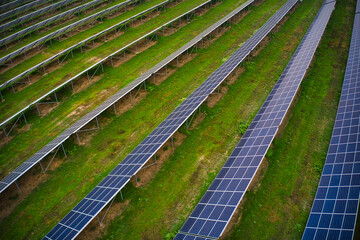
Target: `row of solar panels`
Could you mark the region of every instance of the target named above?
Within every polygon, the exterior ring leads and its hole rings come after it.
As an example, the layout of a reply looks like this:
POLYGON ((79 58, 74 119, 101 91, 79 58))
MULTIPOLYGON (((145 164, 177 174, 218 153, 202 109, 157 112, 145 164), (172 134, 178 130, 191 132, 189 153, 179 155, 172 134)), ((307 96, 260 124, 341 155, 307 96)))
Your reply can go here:
MULTIPOLYGON (((131 43, 125 46, 105 57, 96 63, 79 73, 50 91, 34 101, 1 123, 0 127, 5 127, 5 125, 28 109, 41 101, 55 92, 61 89, 68 84, 82 76, 91 70, 99 68, 103 64, 120 53, 124 52, 127 49, 139 43, 147 38, 149 38, 153 35, 175 22, 184 17, 190 14, 194 13, 199 9, 213 2, 222 1, 220 0, 209 0, 205 2, 183 14, 177 17, 161 26, 141 37, 137 39, 131 43)), ((176 0, 166 0, 166 1, 157 5, 157 7, 165 6, 165 5, 176 0)), ((82 45, 77 45, 78 48, 82 45)), ((154 9, 156 8, 151 8, 154 9)))
POLYGON ((359 127, 360 123, 360 15, 359 11, 360 5, 360 0, 358 0, 354 22, 352 36, 347 63, 341 95, 332 135, 325 163, 313 204, 303 236, 303 240, 322 239, 353 239, 358 209, 360 193, 360 131, 359 127))
MULTIPOLYGON (((175 0, 167 0, 147 9, 127 19, 113 25, 108 28, 89 37, 58 53, 51 57, 36 65, 16 76, 11 79, 0 85, 0 89, 4 88, 10 84, 11 84, 34 72, 40 68, 69 53, 70 52, 83 46, 90 42, 95 40, 105 35, 110 32, 114 31, 116 29, 120 28, 125 25, 132 21, 149 13, 175 0)), ((38 100, 42 99, 54 91, 50 91, 52 92, 46 94, 38 100)), ((29 105, 33 105, 33 103, 29 105)), ((94 64, 97 65, 99 64, 94 64)))
MULTIPOLYGON (((13 8, 21 5, 33 1, 31 0, 14 0, 16 1, 11 1, 5 4, 1 5, 0 6, 0 13, 2 13, 11 10, 13 8)), ((40 0, 38 0, 28 4, 26 5, 33 5, 30 7, 34 7, 38 5, 43 3, 44 2, 51 1, 49 0, 44 0, 46 1, 40 0)))
MULTIPOLYGON (((1 58, 0 59, 0 64, 3 64, 9 61, 15 57, 27 52, 37 46, 53 39, 64 34, 77 27, 79 27, 84 24, 110 14, 130 4, 135 3, 142 0, 128 0, 121 3, 101 11, 93 14, 85 18, 68 25, 45 36, 28 44, 1 58)), ((0 46, 4 45, 15 40, 40 28, 47 25, 47 21, 51 21, 48 19, 33 25, 27 28, 0 40, 0 46)), ((102 2, 104 0, 94 0, 98 2, 102 2)), ((58 19, 59 15, 54 17, 54 18, 58 19)))
POLYGON ((23 12, 31 9, 39 5, 47 2, 49 0, 38 0, 30 3, 16 8, 6 12, 2 14, 0 14, 0 21, 6 20, 7 19, 13 16, 15 16, 23 12))
POLYGON ((208 239, 217 239, 222 235, 253 179, 263 159, 287 113, 293 101, 301 83, 306 73, 332 13, 335 5, 335 0, 331 3, 326 3, 322 6, 299 46, 287 66, 249 127, 212 183, 185 223, 180 230, 175 239, 179 240, 208 239))
MULTIPOLYGON (((77 1, 79 0, 64 0, 59 2, 58 2, 48 6, 40 9, 36 11, 31 12, 28 14, 17 18, 13 20, 3 24, 0 27, 0 32, 2 32, 10 28, 26 22, 31 20, 35 18, 50 12, 73 2, 77 1)), ((4 17, 5 19, 14 15, 14 11, 10 11, 4 14, 0 15, 0 21, 3 21, 4 17)), ((64 13, 69 12, 67 11, 61 14, 65 14, 64 16, 69 16, 64 13)))
MULTIPOLYGON (((185 51, 195 45, 214 30, 221 25, 214 24, 191 41, 153 67, 115 94, 92 111, 83 117, 49 143, 28 159, 0 182, 0 193, 2 192, 26 172, 48 155, 50 152, 58 147, 72 135, 78 131, 87 124, 93 120, 103 112, 107 110, 111 106, 144 82, 144 81, 150 77, 179 56, 185 51)), ((215 3, 219 0, 210 0, 200 5, 201 7, 205 4, 215 3)), ((251 4, 254 0, 250 0, 241 7, 245 7, 251 4)), ((232 12, 233 15, 227 15, 227 17, 234 16, 237 12, 232 12)), ((186 14, 199 8, 199 6, 192 10, 186 13, 186 14)), ((152 34, 161 29, 161 27, 152 32, 152 34)), ((184 14, 179 17, 174 19, 172 22, 176 21, 184 14)), ((237 11, 239 12, 244 8, 238 8, 237 11)), ((162 26, 166 26, 170 23, 168 23, 162 26)))
POLYGON ((278 11, 245 43, 223 64, 209 77, 188 97, 159 125, 123 160, 68 214, 46 235, 45 239, 74 239, 87 225, 117 194, 130 180, 156 153, 171 137, 192 115, 201 105, 220 85, 233 71, 260 43, 275 27, 296 4, 298 0, 290 0, 278 11))

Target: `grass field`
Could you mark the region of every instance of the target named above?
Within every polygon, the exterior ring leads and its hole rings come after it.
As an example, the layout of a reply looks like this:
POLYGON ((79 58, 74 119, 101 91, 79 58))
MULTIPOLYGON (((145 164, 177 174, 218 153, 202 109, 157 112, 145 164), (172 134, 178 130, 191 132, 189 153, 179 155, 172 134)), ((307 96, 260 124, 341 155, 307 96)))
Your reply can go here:
MULTIPOLYGON (((128 184, 123 191, 124 201, 118 196, 102 226, 95 221, 80 235, 80 239, 172 239, 212 181, 241 137, 240 128, 243 122, 250 122, 264 101, 287 64, 322 4, 323 0, 305 0, 297 8, 278 31, 272 34, 267 45, 244 68, 237 80, 233 78, 230 85, 222 84, 220 95, 213 95, 210 100, 212 106, 202 106, 202 113, 195 118, 189 131, 182 127, 175 137, 175 147, 163 146, 158 156, 158 164, 139 173, 140 184, 128 184)), ((25 196, 18 197, 14 186, 6 197, 1 195, 1 210, 0 227, 5 230, 0 233, 0 239, 37 239, 43 236, 67 213, 182 101, 264 23, 287 0, 267 0, 252 9, 249 14, 205 49, 199 49, 197 56, 174 73, 159 85, 150 84, 147 93, 142 91, 140 101, 118 117, 108 112, 100 120, 102 129, 84 137, 87 144, 77 145, 74 140, 66 142, 67 158, 56 158, 48 174, 44 175, 36 168, 19 183, 24 186, 25 196), (25 181, 35 181, 32 186, 25 181)), ((351 34, 355 0, 338 2, 311 67, 288 117, 287 122, 269 150, 262 172, 254 188, 246 194, 245 200, 224 239, 299 239, 305 226, 317 186, 328 147, 341 89, 351 34)), ((222 3, 169 37, 160 37, 158 43, 117 68, 108 68, 102 78, 81 92, 72 96, 65 94, 63 103, 42 119, 30 115, 31 129, 16 136, 0 149, 0 166, 2 174, 13 168, 77 119, 130 81, 188 41, 198 33, 243 2, 229 0, 222 3)))

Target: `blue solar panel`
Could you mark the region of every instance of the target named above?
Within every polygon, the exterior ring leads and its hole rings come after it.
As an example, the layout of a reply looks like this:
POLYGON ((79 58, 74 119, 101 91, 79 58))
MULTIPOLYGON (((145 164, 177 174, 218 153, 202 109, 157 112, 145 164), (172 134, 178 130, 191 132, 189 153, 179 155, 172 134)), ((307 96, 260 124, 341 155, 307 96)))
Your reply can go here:
POLYGON ((309 66, 334 8, 335 2, 323 5, 299 46, 283 73, 249 127, 232 153, 190 216, 180 230, 180 232, 174 239, 183 239, 183 236, 190 235, 207 238, 220 238, 240 202, 257 171, 288 110, 303 79, 309 66))
MULTIPOLYGON (((81 231, 118 193, 130 179, 134 175, 142 168, 151 157, 155 155, 159 148, 163 145, 206 99, 227 76, 232 72, 233 68, 228 68, 229 64, 224 64, 218 69, 191 95, 147 137, 117 166, 111 171, 109 175, 102 180, 100 184, 91 191, 58 225, 46 235, 45 239, 71 239, 77 236, 81 231)), ((255 34, 250 40, 252 45, 246 44, 242 45, 248 47, 244 51, 240 47, 241 55, 238 51, 236 57, 232 56, 228 61, 232 61, 234 68, 247 56, 266 35, 269 31, 270 32, 282 18, 271 19, 271 24, 267 24, 267 29, 260 34, 255 34)), ((249 0, 215 24, 196 37, 190 45, 183 48, 176 52, 175 56, 179 55, 190 46, 192 46, 219 26, 241 11, 247 6, 254 2, 249 0)), ((293 7, 298 0, 290 0, 285 9, 279 13, 282 17, 293 7)), ((115 102, 111 98, 98 107, 100 109, 107 107, 115 102)), ((143 82, 149 76, 141 77, 143 82)), ((115 94, 113 98, 119 98, 115 94)), ((169 56, 173 59, 173 56, 169 56)))
MULTIPOLYGON (((352 37, 342 91, 332 136, 327 156, 318 188, 304 233, 303 240, 318 239, 352 239, 355 226, 355 222, 358 210, 360 187, 360 133, 359 129, 360 117, 360 64, 359 60, 360 56, 360 14, 355 15, 352 37)), ((357 9, 360 4, 360 0, 357 1, 357 9)))
MULTIPOLYGON (((17 171, 12 173, 0 181, 0 193, 1 193, 25 173, 49 154, 53 150, 58 147, 72 135, 77 132, 83 127, 102 113, 137 87, 141 86, 147 79, 192 47, 197 46, 198 43, 216 29, 254 2, 254 0, 249 0, 242 5, 208 28, 162 61, 151 68, 139 77, 130 83, 125 87, 116 93, 89 113, 76 122, 53 140, 37 152, 22 164, 18 167, 23 169, 21 172, 17 171), (30 162, 33 164, 26 164, 30 162)), ((155 30, 149 33, 134 42, 137 42, 153 33, 155 33, 172 22, 174 22, 184 16, 212 2, 217 2, 214 0, 209 0, 177 17, 155 30)), ((158 136, 156 141, 162 142, 166 141, 164 136, 158 136)), ((48 93, 53 93, 65 83, 64 83, 48 93)), ((103 62, 111 57, 111 55, 100 61, 103 62)), ((35 101, 35 102, 40 101, 42 97, 35 101)), ((29 108, 32 105, 28 105, 25 109, 29 108)), ((156 6, 159 6, 165 3, 163 2, 156 6)), ((173 0, 167 0, 166 2, 175 1, 173 0)), ((72 79, 77 79, 75 75, 72 79)), ((12 118, 9 118, 4 124, 12 118)), ((154 150, 157 146, 153 146, 154 150)), ((124 46, 123 50, 127 48, 124 46)), ((80 73, 76 76, 80 76, 80 73)), ((83 73, 87 71, 86 69, 83 73)), ((145 162, 145 157, 143 162, 145 162)))

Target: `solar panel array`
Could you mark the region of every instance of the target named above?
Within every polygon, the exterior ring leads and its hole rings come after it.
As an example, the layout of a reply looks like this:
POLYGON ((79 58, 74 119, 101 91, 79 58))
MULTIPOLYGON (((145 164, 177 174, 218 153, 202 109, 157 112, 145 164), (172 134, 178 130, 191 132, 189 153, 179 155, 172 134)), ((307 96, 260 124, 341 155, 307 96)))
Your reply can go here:
POLYGON ((73 238, 104 208, 131 179, 161 147, 185 122, 208 97, 231 73, 240 63, 246 57, 292 8, 296 4, 297 0, 289 0, 279 11, 266 22, 262 28, 258 31, 243 45, 183 102, 154 130, 118 165, 68 214, 46 235, 46 239, 54 239, 73 238))
MULTIPOLYGON (((62 56, 80 47, 85 45, 87 43, 97 39, 105 34, 110 32, 130 22, 139 17, 149 13, 160 7, 172 2, 172 1, 167 0, 163 2, 162 2, 139 13, 108 28, 89 37, 58 53, 51 57, 32 67, 2 84, 0 84, 0 89, 6 87, 10 84, 15 82, 32 73, 42 67, 48 64, 62 56)), ((48 93, 45 95, 47 96, 50 94, 48 93)), ((98 66, 98 63, 94 64, 98 66)), ((93 66, 89 67, 93 69, 93 66)), ((41 98, 41 99, 45 97, 45 96, 41 98)), ((107 59, 107 56, 106 58, 103 59, 107 59)), ((72 77, 71 82, 73 79, 72 77)))
POLYGON ((4 20, 21 13, 27 10, 32 9, 32 8, 44 3, 45 3, 49 0, 38 0, 16 8, 12 10, 6 12, 2 14, 0 14, 0 21, 4 20))
POLYGON ((111 97, 82 118, 70 127, 28 159, 0 182, 0 193, 1 193, 36 164, 40 162, 44 158, 52 151, 58 147, 64 142, 73 134, 75 133, 95 118, 129 93, 162 68, 175 59, 188 49, 194 46, 210 33, 248 6, 254 2, 254 0, 249 0, 236 9, 219 21, 211 26, 186 44, 159 63, 150 69, 111 97))
MULTIPOLYGON (((70 31, 70 30, 80 26, 88 22, 109 14, 119 9, 132 3, 140 1, 141 0, 127 0, 127 1, 93 14, 85 18, 68 25, 45 36, 20 48, 9 54, 1 58, 0 59, 0 64, 5 63, 17 56, 22 54, 35 47, 70 31)), ((55 19, 60 19, 59 15, 53 17, 31 26, 25 29, 20 31, 0 40, 0 46, 4 45, 17 39, 42 27, 47 25, 49 21, 53 21, 55 19)), ((102 0, 95 0, 98 1, 104 1, 102 0)), ((80 9, 76 11, 81 11, 80 9)))
MULTIPOLYGON (((86 72, 99 66, 118 54, 124 51, 130 47, 153 35, 159 31, 175 22, 189 14, 209 4, 214 3, 221 0, 209 0, 181 15, 166 23, 154 30, 139 38, 131 43, 120 49, 105 57, 101 60, 86 69, 58 86, 31 103, 1 123, 0 122, 0 127, 5 127, 5 125, 17 116, 21 114, 32 106, 44 99, 65 86, 72 81, 84 75, 86 72)), ((166 0, 168 1, 163 2, 148 10, 150 11, 162 5, 166 5, 172 1, 166 0)), ((0 85, 0 89, 11 83, 12 80, 18 80, 13 78, 7 82, 2 85, 0 85)), ((41 67, 38 65, 24 72, 28 73, 34 70, 35 67, 41 67)), ((218 25, 216 23, 207 29, 214 29, 211 27, 218 27, 222 24, 218 25)), ((143 14, 140 13, 135 16, 131 17, 129 21, 143 14)), ((78 44, 84 44, 86 40, 85 40, 76 45, 76 47, 82 46, 78 44)), ((231 15, 230 14, 223 18, 224 19, 231 15)), ((199 34, 195 39, 199 38, 200 36, 199 34)), ((235 16, 237 12, 233 11, 235 16)), ((202 36, 205 36, 205 30, 202 36)), ((56 55, 58 58, 60 53, 56 55)), ((52 56, 51 60, 55 59, 52 56)), ((48 58, 47 62, 51 61, 48 58)), ((247 2, 254 2, 251 0, 247 2)), ((208 30, 211 31, 206 34, 207 35, 212 31, 208 30)), ((103 31, 102 34, 106 34, 103 31)), ((95 37, 98 37, 97 33, 95 37)), ((42 65, 45 65, 44 61, 42 65)), ((143 13, 147 11, 146 9, 143 13)), ((20 74, 25 77, 25 75, 20 74)), ((184 47, 188 45, 186 44, 184 47)))
MULTIPOLYGON (((30 2, 33 0, 14 0, 16 1, 12 1, 2 5, 0 5, 0 13, 5 12, 15 7, 19 6, 28 2, 30 2)), ((32 6, 37 6, 39 4, 43 3, 43 1, 41 0, 37 0, 39 1, 33 1, 36 2, 36 4, 32 6), (41 2, 41 3, 37 3, 39 2, 41 2)), ((45 2, 49 1, 51 0, 47 0, 45 2)))
POLYGON ((323 5, 292 58, 264 103, 249 127, 228 159, 196 207, 175 237, 176 240, 186 240, 210 238, 216 239, 221 236, 248 188, 259 167, 287 112, 304 77, 313 57, 334 8, 335 2, 323 5))
MULTIPOLYGON (((59 2, 58 2, 49 6, 42 8, 36 11, 31 12, 28 14, 17 18, 13 20, 3 24, 0 27, 0 32, 6 31, 5 30, 18 25, 22 23, 26 22, 36 17, 38 17, 44 14, 57 9, 65 5, 66 5, 79 0, 64 0, 59 2)), ((1 22, 1 18, 8 18, 8 16, 10 16, 14 15, 14 10, 1 15, 0 16, 0 20, 1 22)), ((65 12, 60 14, 64 14, 64 17, 69 15, 66 14, 68 11, 65 12)), ((71 8, 69 11, 72 10, 71 8)))
MULTIPOLYGON (((315 198, 303 236, 303 240, 318 239, 352 239, 355 227, 356 218, 358 210, 360 187, 360 131, 359 127, 360 123, 360 15, 358 12, 355 17, 351 42, 342 91, 337 114, 330 144, 322 174, 315 198)), ((360 0, 358 0, 358 8, 360 4, 360 0)))

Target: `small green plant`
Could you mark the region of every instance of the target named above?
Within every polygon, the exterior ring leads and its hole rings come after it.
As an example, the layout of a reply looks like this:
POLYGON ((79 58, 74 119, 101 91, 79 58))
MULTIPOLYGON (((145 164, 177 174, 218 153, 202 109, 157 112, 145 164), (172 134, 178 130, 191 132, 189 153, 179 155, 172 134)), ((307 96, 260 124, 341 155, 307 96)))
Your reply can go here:
POLYGON ((238 128, 238 133, 241 135, 243 135, 246 131, 249 126, 249 123, 244 121, 240 121, 238 128))

